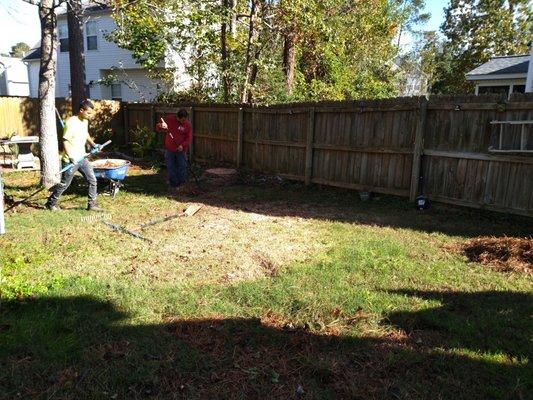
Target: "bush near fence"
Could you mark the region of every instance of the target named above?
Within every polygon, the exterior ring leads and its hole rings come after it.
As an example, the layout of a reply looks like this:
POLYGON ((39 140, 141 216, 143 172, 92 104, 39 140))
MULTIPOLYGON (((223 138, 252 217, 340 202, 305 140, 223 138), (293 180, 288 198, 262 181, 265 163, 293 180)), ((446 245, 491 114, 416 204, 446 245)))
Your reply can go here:
POLYGON ((533 95, 516 95, 508 100, 498 95, 476 96, 447 96, 403 98, 363 101, 300 103, 258 107, 234 104, 181 104, 172 106, 159 104, 124 104, 125 136, 138 126, 152 128, 159 117, 184 107, 190 111, 194 134, 191 156, 196 160, 228 163, 307 182, 403 196, 413 199, 421 194, 439 202, 533 216, 533 125, 527 125, 521 132, 511 125, 499 143, 499 127, 490 121, 533 120, 533 95), (527 152, 515 153, 511 151, 521 139, 527 152), (488 149, 499 144, 505 152, 495 152, 488 149))

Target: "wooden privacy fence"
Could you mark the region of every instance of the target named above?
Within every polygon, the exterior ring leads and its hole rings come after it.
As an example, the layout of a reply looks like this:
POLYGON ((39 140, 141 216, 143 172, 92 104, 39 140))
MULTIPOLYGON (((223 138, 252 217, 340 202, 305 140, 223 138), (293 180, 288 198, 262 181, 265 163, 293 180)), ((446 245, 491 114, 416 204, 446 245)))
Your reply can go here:
MULTIPOLYGON (((533 121, 533 96, 521 95, 506 101, 497 96, 467 96, 424 98, 401 98, 384 100, 294 104, 265 107, 255 107, 240 105, 181 105, 190 111, 194 134, 191 154, 196 160, 228 163, 312 183, 404 196, 414 200, 419 193, 440 202, 533 216, 533 125, 512 123, 508 121, 533 121), (501 125, 507 129, 503 134, 501 125)), ((154 104, 124 104, 125 137, 135 128, 143 126, 153 129, 155 121, 162 115, 175 112, 181 107, 171 107, 154 104)))
MULTIPOLYGON (((39 112, 38 108, 39 102, 37 98, 22 97, 0 96, 0 139, 4 138, 8 138, 14 135, 25 136, 39 135, 39 112)), ((94 119, 91 122, 91 134, 97 137, 109 129, 122 131, 123 127, 123 119, 120 102, 109 100, 94 101, 95 107, 94 119)), ((62 118, 65 119, 72 115, 70 101, 64 98, 56 98, 56 106, 62 118)), ((62 134, 59 128, 57 133, 62 134)))

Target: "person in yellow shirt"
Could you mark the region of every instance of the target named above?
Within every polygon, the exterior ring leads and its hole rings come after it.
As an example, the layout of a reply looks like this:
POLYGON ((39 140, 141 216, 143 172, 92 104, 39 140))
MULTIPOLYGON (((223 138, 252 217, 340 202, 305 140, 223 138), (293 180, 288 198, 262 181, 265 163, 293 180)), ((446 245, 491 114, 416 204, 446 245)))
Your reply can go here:
POLYGON ((57 204, 60 196, 67 190, 72 181, 74 175, 78 170, 84 176, 89 185, 87 210, 92 211, 103 211, 97 205, 97 181, 92 167, 89 161, 85 158, 86 154, 85 147, 87 143, 94 148, 99 147, 90 136, 88 132, 88 124, 94 113, 94 104, 89 100, 85 100, 81 105, 78 114, 69 118, 65 123, 63 134, 64 151, 62 157, 63 165, 74 164, 71 168, 64 172, 60 183, 54 186, 46 204, 46 208, 52 211, 60 210, 57 204))

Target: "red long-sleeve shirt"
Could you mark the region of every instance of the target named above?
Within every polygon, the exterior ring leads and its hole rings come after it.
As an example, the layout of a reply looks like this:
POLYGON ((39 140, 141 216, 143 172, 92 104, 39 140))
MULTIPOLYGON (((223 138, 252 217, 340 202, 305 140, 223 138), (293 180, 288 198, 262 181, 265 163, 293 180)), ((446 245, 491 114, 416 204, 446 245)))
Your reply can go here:
MULTIPOLYGON (((162 117, 168 127, 165 137, 164 145, 167 150, 175 152, 178 151, 178 146, 182 146, 184 152, 187 152, 188 148, 192 141, 192 128, 190 122, 186 120, 184 123, 181 123, 175 115, 169 114, 162 117)), ((155 128, 157 132, 165 132, 161 127, 161 123, 157 123, 155 128)))

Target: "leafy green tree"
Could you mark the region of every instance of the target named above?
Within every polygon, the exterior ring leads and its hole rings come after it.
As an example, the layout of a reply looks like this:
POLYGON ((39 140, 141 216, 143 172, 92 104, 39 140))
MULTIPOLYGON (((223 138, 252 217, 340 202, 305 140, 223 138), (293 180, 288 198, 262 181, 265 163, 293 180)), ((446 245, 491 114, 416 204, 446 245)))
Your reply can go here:
POLYGON ((450 94, 457 93, 473 93, 473 85, 466 81, 464 74, 495 56, 521 54, 527 53, 528 43, 532 39, 533 25, 533 10, 530 0, 451 0, 446 10, 446 17, 441 29, 445 37, 445 41, 443 49, 436 59, 438 70, 438 78, 433 87, 433 92, 450 94))
POLYGON ((22 58, 26 52, 30 50, 30 46, 27 44, 23 42, 18 42, 18 43, 11 47, 11 51, 9 52, 9 56, 13 57, 22 58))
MULTIPOLYGON (((397 7, 394 0, 355 1, 351 0, 171 0, 167 1, 157 0, 115 0, 117 29, 111 36, 121 47, 131 50, 135 59, 150 71, 156 71, 170 50, 182 56, 186 71, 192 81, 191 87, 174 95, 168 94, 167 98, 206 98, 217 101, 268 103, 301 100, 340 99, 362 97, 387 97, 395 94, 391 62, 399 51, 394 42, 401 26, 407 27, 418 17, 411 15, 417 8, 397 7)), ((405 0, 406 4, 423 4, 423 1, 405 0)))

